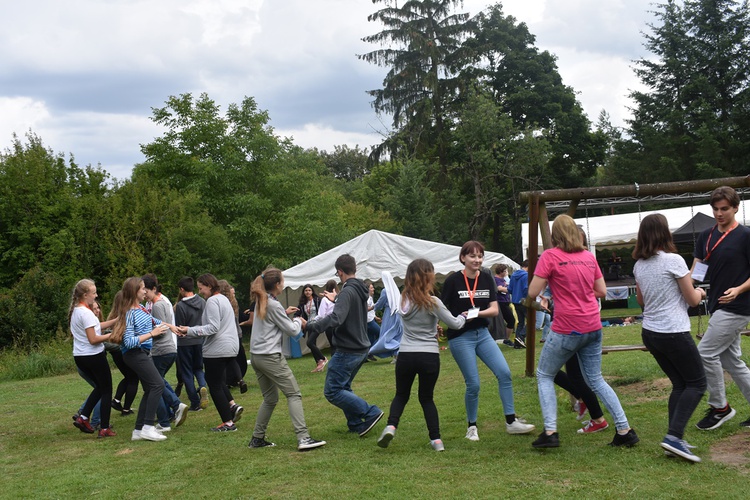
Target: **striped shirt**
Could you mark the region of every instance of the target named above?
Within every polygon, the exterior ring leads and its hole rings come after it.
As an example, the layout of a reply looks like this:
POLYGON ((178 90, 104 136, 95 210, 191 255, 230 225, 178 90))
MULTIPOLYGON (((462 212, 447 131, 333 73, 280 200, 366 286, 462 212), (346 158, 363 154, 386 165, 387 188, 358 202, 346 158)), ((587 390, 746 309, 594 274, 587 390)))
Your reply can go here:
POLYGON ((152 349, 152 339, 150 338, 143 343, 139 342, 139 336, 150 333, 157 325, 161 324, 161 321, 153 317, 141 307, 128 310, 126 317, 126 327, 124 332, 121 350, 123 354, 132 349, 141 348, 148 350, 152 349))

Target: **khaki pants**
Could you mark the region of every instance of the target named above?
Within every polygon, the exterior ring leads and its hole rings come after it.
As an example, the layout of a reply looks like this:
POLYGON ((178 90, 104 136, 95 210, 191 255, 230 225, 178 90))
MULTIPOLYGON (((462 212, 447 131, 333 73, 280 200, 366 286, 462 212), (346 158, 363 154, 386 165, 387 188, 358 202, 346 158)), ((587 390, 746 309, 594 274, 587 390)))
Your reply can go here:
POLYGON ((280 389, 287 399, 289 413, 298 441, 308 437, 309 435, 305 421, 301 398, 301 393, 297 382, 282 353, 274 354, 251 354, 251 365, 256 374, 260 389, 263 396, 263 401, 258 410, 253 436, 259 438, 265 438, 267 426, 278 400, 278 393, 280 389))

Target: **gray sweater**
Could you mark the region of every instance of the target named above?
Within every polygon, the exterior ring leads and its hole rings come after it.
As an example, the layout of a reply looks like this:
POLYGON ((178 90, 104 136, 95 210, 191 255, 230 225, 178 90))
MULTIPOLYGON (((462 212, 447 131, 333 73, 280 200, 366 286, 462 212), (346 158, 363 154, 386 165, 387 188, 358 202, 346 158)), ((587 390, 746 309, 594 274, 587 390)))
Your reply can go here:
POLYGON ((235 320, 234 311, 228 298, 221 294, 217 294, 208 298, 202 316, 202 325, 188 328, 187 337, 204 337, 203 352, 203 358, 225 358, 237 356, 239 349, 239 345, 235 320))
POLYGON ((276 299, 269 295, 266 310, 266 315, 264 319, 260 319, 256 312, 252 326, 252 333, 250 339, 250 353, 260 355, 282 353, 282 343, 283 335, 294 337, 301 332, 301 318, 296 318, 293 320, 289 319, 284 308, 276 299))
POLYGON ((402 316, 404 330, 400 345, 399 352, 420 352, 439 353, 439 345, 436 337, 438 320, 442 321, 451 329, 459 329, 464 326, 465 318, 461 315, 454 317, 439 298, 433 296, 434 308, 431 310, 410 306, 405 312, 402 305, 397 312, 402 316))
MULTIPOLYGON (((151 356, 160 356, 170 354, 175 354, 177 350, 175 335, 172 332, 168 331, 163 334, 153 338, 153 344, 151 352, 151 356)), ((162 295, 161 299, 153 303, 151 315, 155 318, 167 323, 174 325, 174 316, 172 306, 168 299, 162 295)))

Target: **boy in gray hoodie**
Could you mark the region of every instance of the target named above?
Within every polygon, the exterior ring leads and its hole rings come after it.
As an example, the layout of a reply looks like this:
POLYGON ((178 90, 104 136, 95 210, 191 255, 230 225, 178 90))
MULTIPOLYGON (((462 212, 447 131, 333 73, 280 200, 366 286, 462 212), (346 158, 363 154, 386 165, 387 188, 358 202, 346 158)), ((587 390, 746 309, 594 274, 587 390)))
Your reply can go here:
POLYGON ((351 384, 359 369, 366 359, 370 348, 366 325, 368 288, 363 281, 355 277, 356 271, 356 262, 350 254, 344 254, 337 259, 335 265, 337 275, 344 285, 336 298, 335 306, 331 314, 317 321, 307 323, 307 333, 321 332, 331 327, 336 328, 333 338, 333 345, 336 349, 328 364, 324 390, 325 397, 332 404, 340 408, 344 412, 350 432, 357 432, 362 438, 374 427, 384 414, 377 406, 371 405, 352 391, 351 384))

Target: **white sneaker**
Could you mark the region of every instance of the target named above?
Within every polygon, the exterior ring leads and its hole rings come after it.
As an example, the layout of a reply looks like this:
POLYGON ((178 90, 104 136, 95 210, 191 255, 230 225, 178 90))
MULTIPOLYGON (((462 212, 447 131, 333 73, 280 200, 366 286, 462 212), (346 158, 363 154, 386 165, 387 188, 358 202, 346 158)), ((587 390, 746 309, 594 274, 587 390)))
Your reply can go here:
POLYGON ((535 426, 534 425, 521 422, 520 420, 516 418, 513 423, 509 424, 506 423, 506 431, 510 434, 527 434, 535 430, 535 426))
POLYGON ((476 426, 469 426, 467 430, 465 438, 470 440, 473 441, 479 441, 478 431, 476 426))
POLYGON ((396 431, 396 427, 392 425, 387 425, 384 429, 377 441, 377 445, 382 448, 386 448, 395 435, 396 431))
POLYGON ((152 441, 162 441, 167 439, 168 437, 158 432, 155 427, 151 426, 144 426, 140 433, 141 439, 152 441))
POLYGON ((157 432, 162 433, 169 432, 172 430, 171 426, 168 426, 164 427, 159 424, 157 424, 153 427, 155 428, 157 432))
POLYGON ((430 444, 435 451, 441 452, 445 450, 444 445, 441 439, 437 439, 435 440, 431 440, 430 444))
POLYGON ((180 403, 178 408, 175 412, 175 427, 180 426, 186 420, 188 413, 188 404, 180 403))
POLYGON ((131 440, 134 441, 142 440, 141 431, 136 429, 134 429, 132 433, 132 435, 131 440))

